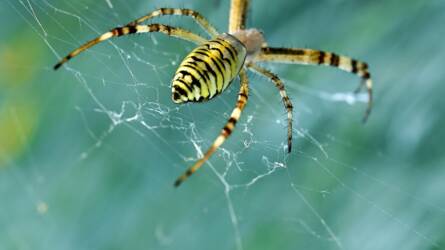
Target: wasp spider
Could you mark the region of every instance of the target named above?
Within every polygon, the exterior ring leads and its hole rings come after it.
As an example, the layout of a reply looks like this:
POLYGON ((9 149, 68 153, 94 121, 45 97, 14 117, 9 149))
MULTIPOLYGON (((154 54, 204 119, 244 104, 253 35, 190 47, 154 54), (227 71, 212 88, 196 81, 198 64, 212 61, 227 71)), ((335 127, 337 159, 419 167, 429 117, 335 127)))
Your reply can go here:
POLYGON ((197 102, 207 101, 223 92, 238 75, 240 76, 240 88, 236 104, 227 122, 214 142, 202 157, 176 180, 174 185, 178 186, 202 166, 232 133, 248 100, 248 80, 246 71, 251 70, 269 79, 278 89, 287 112, 288 127, 287 132, 287 151, 291 152, 292 140, 292 113, 293 105, 288 97, 283 83, 277 75, 257 64, 259 62, 279 62, 283 63, 332 66, 359 76, 362 80, 357 92, 365 85, 368 95, 368 105, 363 120, 365 121, 370 113, 372 104, 372 83, 367 64, 335 53, 303 48, 287 48, 269 47, 265 41, 262 32, 253 28, 245 29, 246 13, 250 0, 231 0, 228 33, 220 33, 200 14, 194 10, 174 8, 162 8, 154 11, 121 27, 114 28, 74 50, 53 67, 57 69, 69 60, 82 52, 99 43, 114 37, 138 33, 158 32, 193 42, 198 46, 188 54, 177 69, 172 81, 172 99, 174 103, 197 102), (210 40, 184 29, 161 24, 142 24, 145 20, 164 15, 178 15, 191 17, 209 34, 210 40))

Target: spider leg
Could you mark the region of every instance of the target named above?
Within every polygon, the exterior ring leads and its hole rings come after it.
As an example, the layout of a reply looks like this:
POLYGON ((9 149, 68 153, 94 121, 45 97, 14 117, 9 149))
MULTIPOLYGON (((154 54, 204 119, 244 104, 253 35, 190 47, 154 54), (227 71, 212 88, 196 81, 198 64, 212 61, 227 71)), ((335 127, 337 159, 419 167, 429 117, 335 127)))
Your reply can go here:
POLYGON ((230 12, 229 23, 229 33, 233 33, 239 30, 245 29, 247 12, 250 0, 231 0, 230 12))
POLYGON ((264 47, 255 59, 257 61, 277 62, 297 64, 314 65, 325 65, 335 67, 354 74, 362 78, 362 82, 356 92, 360 90, 364 85, 367 89, 368 95, 368 105, 363 118, 363 122, 366 122, 372 108, 372 82, 370 74, 368 70, 368 66, 366 63, 358 61, 354 59, 340 55, 334 53, 310 49, 294 48, 280 48, 264 47))
POLYGON ((292 115, 293 106, 285 90, 285 87, 281 79, 275 74, 270 71, 255 64, 251 63, 247 65, 247 67, 260 74, 268 78, 273 82, 278 89, 284 105, 287 111, 288 127, 287 135, 288 149, 288 153, 292 152, 291 151, 292 145, 292 121, 293 113, 292 115))
POLYGON ((205 19, 206 18, 196 11, 190 9, 174 8, 161 8, 159 9, 151 12, 146 15, 139 18, 126 25, 129 26, 133 26, 141 23, 147 20, 158 16, 171 15, 189 16, 193 18, 200 26, 212 36, 216 36, 219 34, 215 28, 205 19))
POLYGON ((180 176, 175 180, 174 186, 177 187, 195 172, 200 168, 223 143, 230 136, 234 129, 236 124, 239 119, 242 112, 248 100, 248 81, 247 74, 243 68, 240 72, 240 79, 241 85, 236 105, 231 114, 226 124, 223 128, 219 135, 204 155, 204 156, 197 161, 194 165, 189 168, 180 176))
POLYGON ((167 35, 176 37, 193 42, 197 44, 203 43, 207 40, 202 37, 184 29, 178 28, 160 24, 151 24, 147 25, 134 25, 119 27, 115 28, 84 44, 70 53, 59 61, 54 67, 55 71, 56 70, 65 63, 82 52, 99 43, 114 37, 117 37, 136 33, 140 33, 159 32, 167 35))

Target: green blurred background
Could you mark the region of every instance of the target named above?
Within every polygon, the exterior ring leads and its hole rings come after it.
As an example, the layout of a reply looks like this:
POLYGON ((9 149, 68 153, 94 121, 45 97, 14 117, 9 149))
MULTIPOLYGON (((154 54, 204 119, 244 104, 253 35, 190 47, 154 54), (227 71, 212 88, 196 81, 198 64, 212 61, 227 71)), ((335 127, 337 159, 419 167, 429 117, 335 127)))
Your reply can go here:
MULTIPOLYGON (((5 0, 0 3, 0 160, 0 249, 445 249, 445 156, 442 142, 444 137, 445 78, 443 62, 445 33, 445 1, 398 0, 378 1, 325 0, 321 1, 252 0, 248 24, 263 30, 270 45, 323 49, 351 56, 369 62, 375 84, 375 107, 368 123, 363 126, 360 121, 366 105, 362 101, 351 105, 336 98, 352 91, 360 81, 354 76, 331 68, 288 65, 265 65, 283 78, 295 107, 294 151, 288 156, 285 151, 285 113, 278 93, 272 84, 257 75, 250 74, 252 96, 236 131, 205 167, 178 189, 172 187, 173 180, 197 159, 199 149, 208 147, 228 117, 236 98, 237 80, 223 96, 204 104, 174 105, 170 99, 169 82, 177 66, 193 45, 161 34, 131 36, 100 45, 83 54, 55 73, 52 68, 57 59, 89 39, 111 28, 125 23, 159 7, 186 7, 201 11, 221 32, 226 29, 230 1, 125 1, 5 0)), ((203 32, 187 18, 166 17, 155 21, 203 32)))

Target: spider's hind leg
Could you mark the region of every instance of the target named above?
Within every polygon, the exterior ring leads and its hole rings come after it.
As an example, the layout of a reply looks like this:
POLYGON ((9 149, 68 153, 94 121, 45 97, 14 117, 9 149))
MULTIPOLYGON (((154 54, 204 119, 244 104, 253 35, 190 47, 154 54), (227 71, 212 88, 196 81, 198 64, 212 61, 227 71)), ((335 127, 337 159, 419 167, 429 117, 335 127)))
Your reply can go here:
POLYGON ((287 112, 288 127, 287 136, 288 149, 288 153, 290 153, 292 148, 292 133, 293 105, 286 92, 285 87, 281 79, 275 74, 270 71, 255 64, 251 63, 246 66, 261 75, 266 77, 273 82, 279 91, 281 97, 285 108, 287 112))
POLYGON ((199 159, 194 165, 189 168, 180 176, 175 180, 174 186, 177 187, 180 185, 195 172, 208 160, 211 156, 224 142, 232 133, 235 127, 248 100, 248 81, 247 74, 243 68, 240 72, 240 79, 241 85, 237 100, 236 105, 231 114, 230 117, 218 136, 202 158, 199 159))

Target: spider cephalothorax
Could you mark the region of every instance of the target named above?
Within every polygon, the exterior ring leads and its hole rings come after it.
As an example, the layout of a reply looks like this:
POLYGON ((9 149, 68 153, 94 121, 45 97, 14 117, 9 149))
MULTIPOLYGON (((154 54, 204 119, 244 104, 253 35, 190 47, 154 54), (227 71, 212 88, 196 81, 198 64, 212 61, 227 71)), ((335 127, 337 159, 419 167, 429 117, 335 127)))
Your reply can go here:
POLYGON ((232 34, 246 47, 247 55, 247 61, 249 62, 255 58, 260 52, 262 47, 268 46, 267 45, 263 36, 262 32, 256 29, 252 28, 250 29, 245 29, 236 31, 232 34))
POLYGON ((251 70, 270 79, 278 89, 287 112, 288 127, 287 134, 287 150, 291 152, 292 138, 292 104, 279 77, 270 71, 256 64, 258 62, 276 62, 313 65, 325 65, 335 67, 362 77, 362 83, 357 90, 365 86, 368 93, 368 106, 363 119, 365 122, 370 113, 372 104, 372 83, 367 64, 348 57, 339 55, 335 53, 303 48, 284 48, 268 47, 262 33, 256 29, 245 29, 246 16, 249 0, 232 0, 231 3, 228 33, 218 33, 214 27, 201 15, 197 12, 189 9, 163 8, 156 10, 124 26, 115 28, 88 42, 70 53, 54 66, 55 70, 75 56, 93 46, 110 38, 137 33, 159 32, 196 43, 197 47, 187 55, 178 68, 172 80, 172 98, 175 103, 192 102, 199 102, 208 100, 223 92, 239 74, 241 84, 236 104, 227 122, 214 142, 203 156, 191 167, 175 181, 175 186, 179 186, 187 178, 200 168, 231 134, 248 100, 248 81, 246 69, 251 70), (160 24, 141 24, 146 20, 163 15, 179 15, 192 17, 210 35, 210 39, 206 39, 187 30, 160 24))

